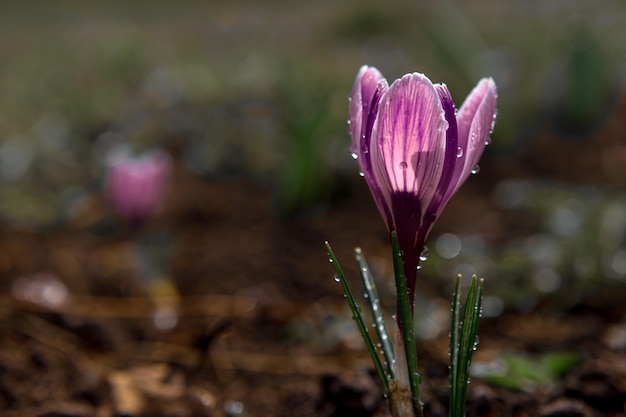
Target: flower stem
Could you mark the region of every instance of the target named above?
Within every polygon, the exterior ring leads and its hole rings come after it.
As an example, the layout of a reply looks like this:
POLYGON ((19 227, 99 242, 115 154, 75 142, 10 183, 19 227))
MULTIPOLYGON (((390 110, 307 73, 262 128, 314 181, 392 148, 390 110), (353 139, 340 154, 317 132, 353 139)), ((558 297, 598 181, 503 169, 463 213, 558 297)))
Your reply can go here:
POLYGON ((414 333, 413 300, 409 300, 409 294, 398 237, 396 232, 392 230, 391 235, 394 270, 397 291, 398 303, 399 325, 402 335, 408 371, 408 380, 412 397, 413 407, 416 415, 421 415, 420 389, 421 377, 418 372, 418 365, 416 347, 414 333))

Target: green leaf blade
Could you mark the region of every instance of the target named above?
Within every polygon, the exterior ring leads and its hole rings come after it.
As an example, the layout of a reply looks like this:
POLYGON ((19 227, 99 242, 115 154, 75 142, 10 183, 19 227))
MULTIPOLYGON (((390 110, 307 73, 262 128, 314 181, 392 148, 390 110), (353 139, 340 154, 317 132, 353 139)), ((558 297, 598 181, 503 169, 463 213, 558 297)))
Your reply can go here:
POLYGON ((329 243, 325 241, 325 246, 328 254, 329 260, 333 265, 338 279, 342 286, 354 318, 371 358, 384 390, 385 395, 388 395, 389 391, 389 380, 375 346, 364 323, 360 310, 350 289, 342 269, 339 264, 329 243))
POLYGON ((460 274, 457 278, 453 299, 451 313, 450 342, 450 416, 455 417, 457 412, 453 412, 456 403, 459 390, 458 384, 459 360, 459 343, 461 328, 460 316, 461 304, 461 284, 462 278, 460 274))
POLYGON ((390 335, 387 328, 381 308, 380 297, 375 284, 371 271, 363 253, 360 248, 355 248, 355 256, 364 285, 368 301, 374 321, 376 330, 387 365, 387 370, 391 379, 395 379, 395 372, 394 367, 395 359, 395 355, 390 335))
MULTIPOLYGON (((460 338, 454 345, 451 341, 451 365, 453 360, 453 355, 455 361, 454 380, 451 378, 450 417, 464 417, 465 404, 470 375, 469 374, 472 356, 476 347, 478 323, 481 315, 482 295, 484 283, 483 279, 478 280, 474 275, 466 296, 462 321, 457 318, 453 318, 459 325, 460 338)), ((460 287, 457 281, 457 290, 454 297, 455 299, 454 303, 458 300, 460 287)), ((451 329, 451 340, 454 334, 453 328, 451 329)))

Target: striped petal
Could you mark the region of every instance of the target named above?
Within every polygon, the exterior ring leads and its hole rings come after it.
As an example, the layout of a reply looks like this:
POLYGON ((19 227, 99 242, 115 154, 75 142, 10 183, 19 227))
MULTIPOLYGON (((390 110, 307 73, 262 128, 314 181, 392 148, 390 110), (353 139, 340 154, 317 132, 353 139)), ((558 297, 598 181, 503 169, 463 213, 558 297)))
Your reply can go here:
POLYGON ((458 137, 458 145, 462 155, 457 161, 450 187, 444 199, 444 205, 460 187, 470 175, 472 170, 478 163, 491 134, 496 114, 497 90, 492 78, 483 78, 469 95, 457 113, 458 137))
POLYGON ((386 202, 391 208, 394 224, 389 227, 398 231, 399 223, 414 218, 421 223, 420 219, 433 198, 443 173, 446 144, 446 129, 448 125, 437 90, 424 74, 413 73, 396 80, 382 97, 378 114, 372 133, 372 161, 374 175, 386 202))
POLYGON ((370 144, 373 125, 378 113, 380 99, 388 89, 387 81, 377 69, 373 67, 363 66, 357 75, 350 98, 349 131, 352 139, 351 150, 353 157, 357 158, 362 173, 368 185, 379 210, 388 225, 391 218, 389 207, 384 204, 380 188, 373 175, 370 148, 370 144))
POLYGON ((428 232, 434 222, 441 213, 447 201, 445 198, 451 186, 457 161, 459 157, 458 136, 458 131, 456 119, 456 109, 449 90, 445 84, 436 84, 435 86, 442 104, 445 118, 448 124, 445 141, 445 153, 442 174, 433 198, 425 214, 425 222, 429 224, 424 227, 428 232))
POLYGON ((373 67, 363 66, 360 70, 357 76, 349 99, 350 103, 349 126, 349 130, 352 140, 351 151, 355 156, 360 157, 367 149, 367 143, 369 140, 367 133, 368 120, 371 113, 375 117, 375 111, 372 111, 372 103, 375 107, 381 95, 387 88, 387 82, 379 71, 373 67), (373 101, 376 95, 377 100, 373 101))

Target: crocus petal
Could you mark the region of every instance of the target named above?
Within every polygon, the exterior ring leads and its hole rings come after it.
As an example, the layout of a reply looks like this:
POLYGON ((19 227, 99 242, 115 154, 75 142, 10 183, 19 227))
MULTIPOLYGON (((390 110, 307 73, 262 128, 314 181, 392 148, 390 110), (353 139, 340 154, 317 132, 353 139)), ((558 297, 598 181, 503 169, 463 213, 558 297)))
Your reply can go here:
MULTIPOLYGON (((373 67, 363 66, 357 75, 350 98, 350 102, 349 129, 352 140, 351 151, 360 158, 366 149, 363 145, 369 140, 366 136, 367 121, 371 111, 372 101, 380 85, 386 90, 387 82, 379 71, 373 67)), ((378 99, 381 97, 379 93, 378 99)))
POLYGON ((375 201, 383 217, 387 222, 391 217, 389 208, 384 205, 381 192, 373 174, 370 149, 370 143, 373 126, 377 115, 381 97, 388 89, 388 82, 377 69, 373 67, 363 66, 357 75, 350 98, 349 114, 349 129, 352 141, 351 148, 352 155, 357 157, 362 174, 368 185, 375 201))
POLYGON ((415 73, 406 75, 393 83, 381 99, 376 120, 372 130, 370 150, 374 180, 380 190, 382 201, 377 203, 389 229, 397 232, 400 246, 403 252, 404 265, 409 295, 413 299, 417 268, 426 235, 424 228, 424 212, 433 198, 444 167, 446 130, 447 124, 439 95, 430 80, 422 74, 415 73))
POLYGON ((491 133, 495 124, 496 112, 497 92, 495 84, 491 78, 481 81, 488 88, 483 96, 479 106, 472 119, 469 131, 468 161, 470 167, 474 167, 478 162, 489 139, 491 133), (474 144, 477 146, 470 146, 474 144))
POLYGON ((424 216, 424 222, 426 223, 423 228, 428 232, 440 214, 446 202, 444 199, 451 185, 452 180, 454 176, 454 171, 459 157, 458 136, 458 131, 456 119, 456 109, 449 90, 445 84, 436 84, 435 87, 439 95, 444 112, 445 118, 448 124, 445 143, 445 153, 443 165, 442 175, 435 191, 435 194, 424 216))
POLYGON ((439 95, 431 82, 424 74, 413 73, 396 80, 382 97, 377 118, 372 133, 372 162, 374 175, 386 203, 391 209, 393 220, 390 229, 400 231, 397 223, 410 218, 416 218, 418 222, 433 198, 444 167, 447 124, 439 95))
POLYGON ((468 96, 457 113, 458 139, 458 145, 461 155, 457 160, 449 190, 443 200, 444 206, 469 176, 481 157, 492 129, 495 118, 496 110, 497 92, 495 82, 490 78, 483 78, 468 96))

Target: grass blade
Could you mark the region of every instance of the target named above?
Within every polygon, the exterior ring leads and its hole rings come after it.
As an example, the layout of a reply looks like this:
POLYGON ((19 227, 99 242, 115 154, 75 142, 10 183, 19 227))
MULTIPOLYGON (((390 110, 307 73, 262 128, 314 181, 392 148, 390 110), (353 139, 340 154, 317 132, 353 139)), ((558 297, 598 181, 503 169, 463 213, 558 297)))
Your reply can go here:
POLYGON ((461 304, 461 275, 458 275, 453 297, 451 313, 450 340, 450 374, 449 378, 450 384, 450 417, 456 417, 455 410, 457 402, 457 394, 459 390, 457 383, 457 379, 459 371, 459 342, 461 330, 460 314, 461 304))
POLYGON ((482 294, 484 283, 483 279, 478 280, 475 276, 472 279, 465 302, 463 317, 462 322, 460 322, 460 339, 456 345, 458 358, 456 365, 457 370, 456 373, 454 387, 455 391, 453 403, 451 391, 450 417, 464 417, 465 404, 470 375, 469 374, 472 356, 476 346, 476 340, 478 324, 481 312, 482 294))
POLYGON ((355 248, 355 256, 364 285, 374 321, 376 330, 383 352, 387 365, 387 371, 391 379, 395 379, 394 362, 394 352, 393 347, 389 333, 387 329, 380 305, 380 298, 371 272, 364 255, 360 248, 355 248))
POLYGON ((359 308, 350 290, 342 270, 328 242, 325 242, 326 249, 329 257, 329 261, 333 264, 336 272, 336 276, 342 286, 347 299, 353 314, 353 317, 356 322, 365 344, 374 364, 376 371, 380 379, 385 394, 389 394, 389 380, 377 351, 361 316, 359 308))

